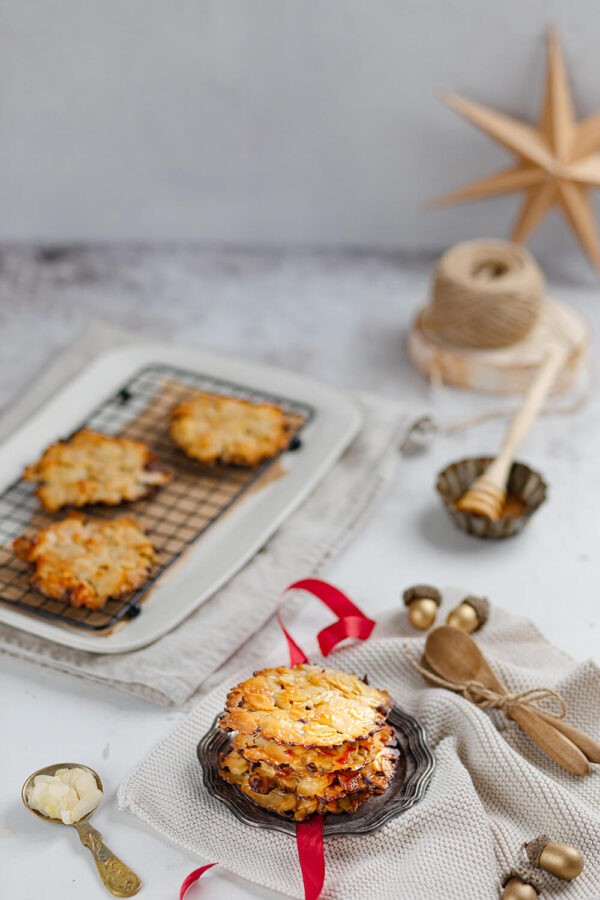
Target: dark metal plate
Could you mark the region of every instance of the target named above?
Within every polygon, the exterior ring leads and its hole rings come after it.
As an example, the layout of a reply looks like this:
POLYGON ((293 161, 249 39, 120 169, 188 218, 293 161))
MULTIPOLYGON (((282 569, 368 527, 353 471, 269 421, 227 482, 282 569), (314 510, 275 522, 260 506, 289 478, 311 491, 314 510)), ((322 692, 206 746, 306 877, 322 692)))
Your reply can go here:
MULTIPOLYGON (((359 835, 373 832, 409 808, 421 799, 432 777, 435 767, 435 759, 426 739, 423 729, 415 718, 394 706, 387 721, 395 728, 397 740, 402 752, 393 782, 383 794, 372 796, 353 814, 326 814, 324 818, 324 836, 339 835, 359 835)), ((229 746, 233 736, 218 727, 218 716, 211 728, 198 744, 197 755, 202 766, 205 786, 211 795, 225 804, 238 819, 247 825, 275 830, 295 836, 297 823, 257 806, 236 787, 219 776, 219 757, 229 746)))

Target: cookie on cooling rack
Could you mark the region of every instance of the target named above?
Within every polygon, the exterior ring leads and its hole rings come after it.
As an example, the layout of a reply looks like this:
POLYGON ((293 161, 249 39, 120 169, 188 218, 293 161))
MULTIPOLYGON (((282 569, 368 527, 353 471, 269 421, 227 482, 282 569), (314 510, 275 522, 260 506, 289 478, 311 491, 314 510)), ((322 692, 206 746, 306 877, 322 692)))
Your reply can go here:
POLYGON ((194 395, 191 399, 176 406, 171 410, 170 433, 175 443, 190 457, 208 464, 219 462, 249 467, 275 455, 289 445, 290 433, 282 410, 277 406, 253 403, 238 399, 200 392, 194 395))
POLYGON ((344 742, 360 740, 373 734, 385 721, 391 707, 389 694, 371 687, 355 675, 316 665, 301 664, 295 666, 264 669, 232 690, 228 695, 221 726, 245 734, 260 732, 266 740, 310 748, 335 746, 344 742))
POLYGON ((149 495, 152 491, 170 481, 172 476, 157 464, 156 458, 144 443, 121 438, 112 437, 84 428, 67 441, 60 441, 48 447, 38 462, 25 468, 24 479, 42 483, 36 493, 46 510, 55 511, 67 505, 78 507, 98 503, 117 505, 124 501, 133 501, 149 495))
POLYGON ((16 555, 34 565, 34 571, 31 577, 32 586, 46 596, 67 602, 76 607, 100 608, 108 598, 117 598, 128 592, 139 588, 145 583, 156 560, 155 548, 137 522, 132 519, 120 517, 110 520, 87 518, 76 512, 37 532, 33 538, 22 537, 15 540, 13 545, 16 555))

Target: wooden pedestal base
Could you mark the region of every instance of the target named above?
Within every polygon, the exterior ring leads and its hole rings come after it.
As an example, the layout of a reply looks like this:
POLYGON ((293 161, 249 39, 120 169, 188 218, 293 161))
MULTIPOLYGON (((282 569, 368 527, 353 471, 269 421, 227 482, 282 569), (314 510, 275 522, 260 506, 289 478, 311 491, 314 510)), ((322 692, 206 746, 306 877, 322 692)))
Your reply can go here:
POLYGON ((575 385, 583 369, 586 353, 590 340, 590 329, 586 320, 573 308, 559 301, 547 297, 538 322, 526 338, 508 347, 490 350, 469 350, 446 344, 435 335, 430 326, 431 315, 429 307, 424 308, 418 315, 409 334, 407 347, 410 360, 427 377, 451 386, 499 394, 521 394, 525 392, 547 355, 549 344, 555 342, 557 335, 563 335, 571 349, 562 371, 557 378, 553 390, 554 394, 563 392, 575 385))

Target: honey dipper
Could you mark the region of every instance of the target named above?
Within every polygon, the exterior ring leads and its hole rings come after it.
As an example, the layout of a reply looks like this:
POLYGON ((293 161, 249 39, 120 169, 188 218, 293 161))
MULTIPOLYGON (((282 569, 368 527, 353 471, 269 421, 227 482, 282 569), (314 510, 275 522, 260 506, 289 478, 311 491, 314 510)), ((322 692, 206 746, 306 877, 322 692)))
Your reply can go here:
POLYGON ((499 453, 490 465, 471 485, 466 492, 456 503, 457 510, 481 516, 486 516, 495 521, 501 519, 506 501, 508 480, 516 452, 526 437, 545 400, 548 393, 567 356, 567 346, 561 342, 552 345, 544 362, 540 368, 527 393, 522 404, 512 420, 499 453))

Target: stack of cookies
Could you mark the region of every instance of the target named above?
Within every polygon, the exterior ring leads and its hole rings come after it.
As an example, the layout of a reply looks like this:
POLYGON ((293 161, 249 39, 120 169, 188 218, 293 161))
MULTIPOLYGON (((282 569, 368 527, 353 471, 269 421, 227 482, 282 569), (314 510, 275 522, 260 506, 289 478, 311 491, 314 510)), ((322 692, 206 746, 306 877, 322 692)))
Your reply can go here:
POLYGON ((237 733, 228 751, 222 754, 220 775, 227 781, 235 785, 258 806, 300 821, 316 813, 353 812, 372 795, 386 791, 393 778, 399 754, 393 730, 386 722, 391 706, 388 693, 373 688, 355 675, 317 665, 301 664, 296 666, 264 669, 229 692, 220 727, 237 733))

